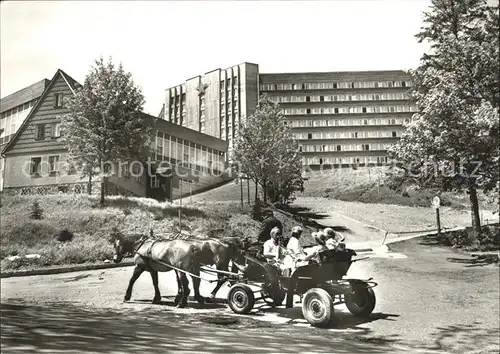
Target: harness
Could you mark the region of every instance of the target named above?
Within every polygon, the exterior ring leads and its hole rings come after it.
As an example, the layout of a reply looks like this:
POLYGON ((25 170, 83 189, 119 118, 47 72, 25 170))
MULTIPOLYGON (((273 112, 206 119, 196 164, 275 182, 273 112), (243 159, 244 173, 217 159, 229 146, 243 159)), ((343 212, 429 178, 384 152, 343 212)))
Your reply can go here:
POLYGON ((150 240, 150 238, 146 237, 141 240, 140 241, 139 245, 134 249, 134 254, 138 254, 143 260, 146 266, 147 271, 148 270, 152 270, 151 264, 150 262, 152 258, 152 254, 151 252, 153 245, 159 240, 153 239, 152 241, 148 248, 146 250, 145 254, 141 254, 138 252, 147 240, 150 240))

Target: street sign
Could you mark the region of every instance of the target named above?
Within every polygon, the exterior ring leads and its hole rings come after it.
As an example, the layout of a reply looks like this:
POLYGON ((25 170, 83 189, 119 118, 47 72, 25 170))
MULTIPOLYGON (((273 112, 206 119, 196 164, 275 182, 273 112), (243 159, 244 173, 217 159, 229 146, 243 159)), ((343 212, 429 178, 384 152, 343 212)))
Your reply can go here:
POLYGON ((432 205, 434 209, 438 209, 440 206, 440 198, 437 196, 435 196, 432 201, 432 205))

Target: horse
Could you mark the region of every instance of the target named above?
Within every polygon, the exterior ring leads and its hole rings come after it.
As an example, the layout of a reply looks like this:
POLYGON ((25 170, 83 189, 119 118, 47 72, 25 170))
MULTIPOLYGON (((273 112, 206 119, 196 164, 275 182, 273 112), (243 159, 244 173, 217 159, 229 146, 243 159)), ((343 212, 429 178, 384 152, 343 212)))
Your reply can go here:
MULTIPOLYGON (((190 292, 188 279, 184 270, 199 277, 200 271, 200 266, 195 255, 195 246, 188 242, 183 240, 173 240, 169 241, 157 240, 142 237, 141 239, 133 241, 120 238, 114 239, 114 245, 115 253, 113 259, 115 263, 120 263, 126 253, 134 254, 134 259, 135 267, 124 297, 125 302, 130 300, 134 283, 144 271, 148 271, 151 275, 155 293, 152 303, 158 305, 161 301, 161 296, 158 285, 158 272, 166 272, 174 270, 176 274, 176 278, 178 286, 178 292, 175 298, 175 303, 177 307, 185 307, 190 292), (158 262, 167 264, 184 271, 179 271, 158 262)), ((204 299, 199 293, 200 278, 192 277, 195 294, 195 299, 200 303, 204 303, 204 299)))
MULTIPOLYGON (((188 280, 185 271, 191 273, 195 298, 201 305, 206 301, 199 293, 200 277, 200 265, 215 265, 216 269, 228 271, 229 261, 233 261, 232 271, 235 272, 242 267, 237 262, 242 264, 243 254, 240 250, 245 248, 245 242, 235 238, 226 238, 222 241, 211 239, 190 242, 181 240, 165 241, 156 241, 143 236, 139 240, 137 235, 135 239, 116 238, 114 242, 115 254, 113 258, 115 263, 119 263, 126 254, 134 254, 134 262, 136 266, 125 295, 124 301, 130 301, 133 285, 140 275, 146 270, 150 272, 155 290, 154 304, 160 303, 161 296, 158 287, 158 271, 165 272, 174 269, 154 261, 157 260, 170 265, 184 271, 175 270, 178 287, 178 293, 175 299, 175 304, 179 307, 187 306, 187 299, 190 292, 188 280)), ((218 282, 211 295, 211 301, 215 298, 217 292, 226 280, 222 274, 218 274, 218 282)))

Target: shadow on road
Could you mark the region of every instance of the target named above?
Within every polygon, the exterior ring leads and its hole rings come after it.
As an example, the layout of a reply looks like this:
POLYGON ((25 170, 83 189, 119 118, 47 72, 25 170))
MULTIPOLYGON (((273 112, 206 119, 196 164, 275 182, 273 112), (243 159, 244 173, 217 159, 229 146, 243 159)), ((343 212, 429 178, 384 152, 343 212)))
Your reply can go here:
POLYGON ((315 332, 306 332, 305 328, 298 329, 291 326, 274 326, 272 331, 267 328, 248 327, 244 320, 238 320, 239 324, 233 327, 197 322, 187 323, 195 318, 194 314, 177 314, 167 310, 140 311, 97 309, 90 310, 68 306, 46 307, 36 307, 1 304, 2 353, 33 352, 39 353, 43 352, 52 353, 57 351, 85 353, 103 353, 115 351, 130 353, 142 353, 187 351, 201 353, 242 352, 263 353, 287 352, 330 353, 334 347, 335 353, 381 353, 400 352, 402 347, 395 348, 394 344, 398 341, 395 337, 388 338, 380 336, 352 335, 340 333, 323 332, 319 335, 315 332))
POLYGON ((451 325, 444 327, 438 327, 433 336, 434 345, 428 349, 443 351, 450 353, 469 353, 473 352, 490 353, 498 353, 500 348, 500 329, 493 330, 482 327, 480 322, 475 321, 473 324, 455 325, 451 325))
MULTIPOLYGON (((208 303, 200 304, 193 299, 195 298, 189 298, 189 308, 196 309, 214 309, 227 308, 227 304, 226 306, 224 302, 208 303)), ((174 301, 174 297, 170 296, 162 296, 162 298, 169 300, 163 300, 157 305, 172 307, 177 307, 174 301)), ((137 299, 135 300, 128 301, 128 303, 132 303, 151 304, 153 300, 149 299, 137 299)))
POLYGON ((328 225, 320 223, 315 221, 331 217, 327 214, 323 213, 318 213, 312 212, 310 208, 298 206, 282 206, 281 209, 286 212, 290 213, 295 220, 299 222, 308 227, 315 229, 323 229, 327 227, 330 227, 339 232, 344 232, 351 233, 351 231, 348 227, 340 226, 328 225))
MULTIPOLYGON (((361 325, 380 320, 395 321, 400 315, 395 314, 373 313, 367 318, 353 316, 351 313, 336 311, 331 323, 327 328, 332 329, 354 329, 358 331, 358 333, 363 333, 367 334, 371 331, 366 328, 358 327, 361 325)), ((296 307, 289 309, 283 307, 275 308, 271 308, 267 305, 265 305, 256 308, 263 312, 258 312, 253 316, 262 316, 268 313, 276 314, 278 317, 289 318, 291 323, 307 323, 303 316, 301 307, 296 307)))

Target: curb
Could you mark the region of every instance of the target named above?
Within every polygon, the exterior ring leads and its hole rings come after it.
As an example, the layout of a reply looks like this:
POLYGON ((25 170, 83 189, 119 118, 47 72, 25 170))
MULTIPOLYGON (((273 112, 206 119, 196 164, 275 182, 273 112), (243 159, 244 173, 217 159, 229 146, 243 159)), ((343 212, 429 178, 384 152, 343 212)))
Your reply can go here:
POLYGON ((48 275, 65 273, 81 271, 90 270, 94 270, 114 268, 125 267, 134 265, 134 261, 129 261, 116 264, 95 264, 74 266, 42 269, 24 270, 18 271, 0 272, 0 278, 21 277, 27 276, 44 275, 48 275))

